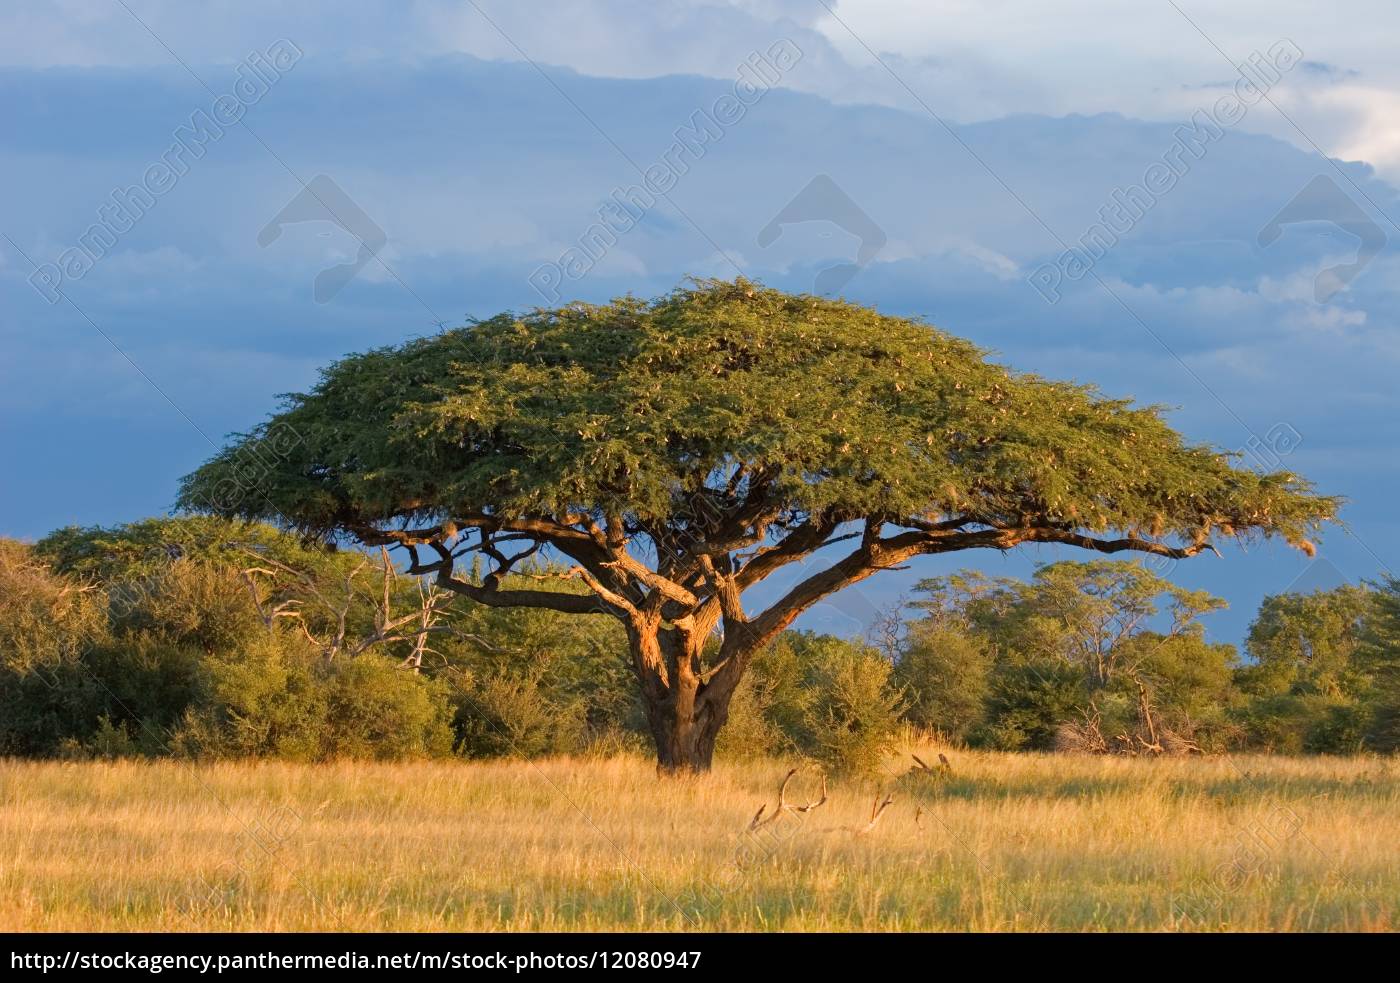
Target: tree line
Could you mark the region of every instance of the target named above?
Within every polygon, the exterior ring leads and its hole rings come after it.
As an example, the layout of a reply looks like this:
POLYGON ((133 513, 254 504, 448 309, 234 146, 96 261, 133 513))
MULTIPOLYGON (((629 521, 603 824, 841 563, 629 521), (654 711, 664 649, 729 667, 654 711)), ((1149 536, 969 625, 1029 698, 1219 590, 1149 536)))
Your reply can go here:
MULTIPOLYGON (((604 613, 580 616, 543 608, 498 608, 456 598, 400 571, 382 552, 326 550, 265 524, 187 515, 108 528, 67 528, 32 544, 0 539, 0 753, 19 756, 364 759, 609 754, 648 747, 649 731, 622 625, 604 613)), ((1138 562, 1103 560, 1046 564, 1028 582, 968 573, 921 581, 910 599, 855 640, 788 629, 770 642, 736 693, 718 748, 719 757, 774 754, 808 757, 840 771, 871 769, 903 730, 918 729, 953 744, 1008 750, 1148 755, 1250 750, 1283 753, 1389 752, 1400 744, 1400 581, 1267 597, 1253 623, 1243 650, 1206 639, 1201 618, 1224 603, 1203 592, 1182 590, 1138 562)), ((542 560, 513 575, 533 590, 582 591, 542 560)))

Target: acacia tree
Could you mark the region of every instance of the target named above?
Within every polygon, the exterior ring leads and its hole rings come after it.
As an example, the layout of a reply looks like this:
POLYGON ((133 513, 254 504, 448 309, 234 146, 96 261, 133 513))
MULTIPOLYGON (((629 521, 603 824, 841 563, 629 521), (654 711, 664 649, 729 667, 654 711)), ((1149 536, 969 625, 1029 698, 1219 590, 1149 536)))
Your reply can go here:
POLYGON ((662 770, 706 770, 736 686, 764 646, 820 599, 919 555, 1047 542, 1109 553, 1129 550, 1183 559, 1211 548, 1212 536, 1278 535, 1301 547, 1338 506, 1292 474, 1253 474, 1210 447, 1187 445, 1154 408, 1102 397, 1092 388, 1019 374, 988 361, 975 346, 921 323, 835 300, 786 294, 741 280, 697 282, 651 302, 634 298, 499 316, 456 330, 343 359, 327 368, 311 393, 288 395, 284 409, 183 480, 183 507, 285 523, 308 534, 406 550, 409 570, 482 604, 613 615, 621 621, 662 770), (752 610, 745 592, 777 571, 798 562, 817 567, 762 610, 752 610), (521 578, 550 576, 523 559, 539 552, 563 561, 574 590, 521 578), (484 559, 480 577, 460 572, 468 553, 484 559))

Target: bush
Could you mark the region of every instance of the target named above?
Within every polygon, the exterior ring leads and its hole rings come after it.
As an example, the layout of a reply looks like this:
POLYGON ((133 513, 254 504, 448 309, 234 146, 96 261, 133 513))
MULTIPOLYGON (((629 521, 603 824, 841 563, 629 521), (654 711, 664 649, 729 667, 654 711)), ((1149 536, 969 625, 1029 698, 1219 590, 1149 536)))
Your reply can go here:
MULTIPOLYGON (((445 642, 435 641, 455 712, 453 725, 459 753, 471 757, 596 753, 603 747, 634 747, 645 725, 631 670, 627 642, 621 625, 612 617, 569 615, 542 609, 505 609, 469 604, 462 606, 453 621, 461 635, 445 642)), ((568 589, 569 581, 544 581, 556 589, 568 589)), ((530 589, 541 589, 539 581, 526 581, 530 589)))
POLYGON ((1393 753, 1400 750, 1400 668, 1391 652, 1385 652, 1385 660, 1375 668, 1375 686, 1370 701, 1370 717, 1366 737, 1366 748, 1382 753, 1393 753))
POLYGON ((236 573, 200 559, 177 559, 144 574, 108 584, 112 628, 118 635, 145 634, 182 646, 194 646, 207 652, 233 650, 267 631, 248 592, 236 573))
POLYGON ((323 733, 327 712, 327 695, 322 684, 324 669, 319 656, 307 642, 288 633, 266 634, 236 652, 215 654, 204 659, 201 666, 201 691, 197 706, 188 710, 172 745, 183 754, 218 758, 273 757, 307 761, 323 758, 323 733))
POLYGON ((140 742, 132 737, 130 730, 125 721, 114 724, 108 716, 104 715, 99 718, 96 731, 88 741, 80 743, 70 738, 63 743, 61 750, 64 757, 78 760, 131 758, 145 755, 145 750, 140 742))
POLYGON ((10 540, 0 540, 0 754, 43 755, 55 754, 65 739, 77 734, 86 737, 92 733, 109 700, 85 663, 94 648, 108 641, 105 593, 80 579, 55 574, 40 561, 29 546, 10 540))
POLYGON ((493 757, 514 755, 523 757, 582 752, 590 740, 582 700, 563 703, 552 700, 542 687, 538 677, 498 674, 480 677, 467 673, 452 679, 450 698, 455 708, 453 722, 459 753, 469 757, 493 757))
POLYGON ((741 682, 733 695, 728 711, 728 718, 718 735, 715 752, 720 758, 740 760, 754 759, 779 754, 792 748, 792 742, 775 720, 779 688, 774 680, 751 670, 741 682))
POLYGON ((891 686, 892 665, 875 650, 835 638, 798 634, 795 646, 806 659, 808 673, 804 684, 814 691, 803 716, 804 749, 832 771, 859 774, 875 773, 897 738, 900 726, 901 695, 891 686))
POLYGON ((1365 749, 1367 735, 1372 723, 1372 715, 1368 707, 1358 702, 1344 699, 1329 700, 1326 705, 1315 708, 1304 741, 1304 750, 1312 753, 1346 755, 1358 753, 1365 749))
POLYGON ((988 645, 979 638, 949 627, 921 623, 912 627, 896 665, 894 679, 906 694, 905 718, 915 726, 933 730, 945 741, 963 741, 983 721, 986 700, 990 690, 993 661, 988 645))
POLYGON ((189 709, 197 703, 203 691, 203 652, 191 646, 179 644, 158 636, 138 634, 110 641, 92 651, 84 664, 101 692, 102 714, 112 726, 125 728, 139 753, 152 756, 170 753, 170 743, 179 724, 189 709))
POLYGON ((204 663, 204 690, 197 708, 188 712, 171 745, 186 755, 222 758, 269 757, 304 761, 344 759, 394 760, 447 755, 452 749, 451 712, 446 685, 400 667, 392 659, 372 653, 328 663, 310 644, 288 633, 264 636, 237 653, 211 656, 204 663))
POLYGON ((452 709, 447 696, 447 687, 432 678, 399 667, 393 659, 372 653, 330 664, 327 668, 326 714, 321 753, 328 758, 391 760, 444 756, 452 753, 452 709))
MULTIPOLYGON (((1053 750, 1061 724, 1081 719, 1080 709, 1089 706, 1082 673, 1075 665, 1059 659, 1038 659, 1000 665, 994 674, 987 706, 987 720, 971 734, 971 744, 996 750, 1053 750)), ((1104 724, 1106 730, 1118 722, 1116 716, 1126 716, 1126 708, 1115 704, 1109 708, 1115 719, 1104 724)))

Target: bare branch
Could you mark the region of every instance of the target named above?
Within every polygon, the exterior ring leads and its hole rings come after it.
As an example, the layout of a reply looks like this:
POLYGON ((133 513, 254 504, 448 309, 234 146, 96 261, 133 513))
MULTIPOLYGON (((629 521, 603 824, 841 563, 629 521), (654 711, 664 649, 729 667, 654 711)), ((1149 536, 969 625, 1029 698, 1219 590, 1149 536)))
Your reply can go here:
POLYGON ((749 824, 748 831, 754 832, 776 821, 784 815, 791 814, 804 814, 812 811, 824 804, 827 800, 827 776, 823 772, 821 780, 820 798, 801 805, 787 803, 786 792, 791 781, 798 772, 799 768, 792 768, 787 773, 780 786, 778 794, 778 803, 773 812, 765 817, 766 804, 762 805, 749 824))

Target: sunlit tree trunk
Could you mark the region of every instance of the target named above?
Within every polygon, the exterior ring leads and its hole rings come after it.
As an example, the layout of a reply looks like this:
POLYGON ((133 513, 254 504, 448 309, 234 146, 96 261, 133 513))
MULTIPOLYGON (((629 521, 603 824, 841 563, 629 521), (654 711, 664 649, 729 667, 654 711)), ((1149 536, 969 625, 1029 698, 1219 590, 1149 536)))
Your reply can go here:
POLYGON ((658 770, 665 774, 703 773, 710 770, 718 734, 726 721, 734 687, 726 683, 704 683, 700 675, 700 642, 672 631, 648 632, 634 628, 629 633, 634 665, 638 670, 643 707, 656 750, 658 770))

